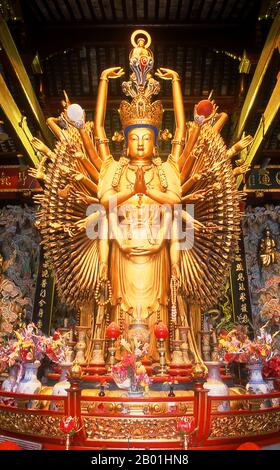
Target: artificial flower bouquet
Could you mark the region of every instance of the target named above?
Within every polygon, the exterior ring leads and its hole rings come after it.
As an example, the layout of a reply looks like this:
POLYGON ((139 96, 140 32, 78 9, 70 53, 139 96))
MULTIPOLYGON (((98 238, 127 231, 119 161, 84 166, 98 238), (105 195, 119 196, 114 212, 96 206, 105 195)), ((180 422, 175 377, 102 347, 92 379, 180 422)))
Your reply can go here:
POLYGON ((240 325, 230 331, 222 330, 219 335, 218 342, 219 354, 220 358, 226 362, 236 362, 253 364, 254 363, 267 361, 271 353, 273 340, 271 336, 262 330, 258 336, 253 341, 249 338, 244 328, 240 325))
POLYGON ((17 363, 25 363, 30 362, 41 361, 45 353, 45 345, 46 347, 45 337, 37 334, 37 330, 34 324, 30 323, 25 327, 19 330, 13 332, 13 338, 9 340, 0 347, 0 351, 1 363, 5 366, 10 367, 17 363))
POLYGON ((274 355, 276 356, 272 356, 264 365, 263 370, 262 372, 264 377, 267 378, 279 379, 280 377, 280 356, 278 355, 274 355))
POLYGON ((125 339, 121 339, 121 346, 123 347, 124 351, 120 362, 112 367, 112 375, 117 385, 121 388, 129 388, 132 390, 143 389, 147 392, 150 382, 150 381, 145 368, 140 359, 147 353, 148 345, 146 342, 143 346, 141 342, 134 338, 134 342, 128 343, 125 339))
POLYGON ((13 332, 13 338, 3 343, 0 347, 0 370, 3 371, 16 364, 28 363, 39 361, 40 363, 44 356, 46 356, 54 362, 60 363, 64 361, 68 348, 62 336, 59 332, 55 332, 52 337, 47 337, 39 334, 35 324, 31 323, 19 330, 13 332))
POLYGON ((66 343, 65 338, 59 331, 55 331, 51 337, 45 337, 46 345, 45 353, 49 359, 55 363, 61 364, 67 362, 67 357, 69 350, 69 348, 66 343))

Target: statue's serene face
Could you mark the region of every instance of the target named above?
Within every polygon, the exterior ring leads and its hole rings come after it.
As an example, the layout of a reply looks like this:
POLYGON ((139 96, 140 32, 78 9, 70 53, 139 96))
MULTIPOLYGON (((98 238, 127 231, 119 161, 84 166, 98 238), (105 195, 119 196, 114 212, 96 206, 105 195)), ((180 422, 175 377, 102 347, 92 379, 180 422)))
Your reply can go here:
POLYGON ((133 129, 128 133, 128 154, 131 158, 140 159, 144 159, 153 157, 154 141, 154 134, 152 130, 145 128, 139 128, 133 129))

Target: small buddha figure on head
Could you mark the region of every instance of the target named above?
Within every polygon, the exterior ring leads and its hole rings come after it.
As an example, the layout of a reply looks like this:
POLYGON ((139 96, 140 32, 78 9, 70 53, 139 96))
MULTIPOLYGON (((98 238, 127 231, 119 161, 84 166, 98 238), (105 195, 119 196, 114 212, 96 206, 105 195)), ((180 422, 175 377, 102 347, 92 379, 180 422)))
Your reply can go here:
POLYGON ((132 51, 130 53, 129 59, 137 58, 138 60, 142 57, 153 58, 153 55, 149 47, 151 43, 151 39, 149 34, 145 31, 142 30, 138 30, 133 33, 131 40, 133 47, 132 51), (143 36, 138 37, 136 41, 136 37, 140 34, 143 36))

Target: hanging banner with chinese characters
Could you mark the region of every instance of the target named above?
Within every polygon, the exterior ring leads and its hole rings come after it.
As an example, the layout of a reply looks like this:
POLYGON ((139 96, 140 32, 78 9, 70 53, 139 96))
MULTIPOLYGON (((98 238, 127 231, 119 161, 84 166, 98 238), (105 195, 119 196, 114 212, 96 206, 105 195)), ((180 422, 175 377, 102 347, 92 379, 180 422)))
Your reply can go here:
POLYGON ((276 165, 275 166, 271 165, 263 169, 257 166, 250 170, 250 173, 244 189, 247 192, 259 191, 266 192, 280 192, 280 167, 276 165))
POLYGON ((28 167, 24 167, 17 165, 0 165, 0 192, 23 192, 30 191, 34 192, 43 191, 38 181, 34 178, 28 174, 28 167))
POLYGON ((244 247, 243 237, 242 235, 235 253, 234 261, 232 265, 231 274, 231 287, 233 306, 233 319, 235 323, 243 324, 247 326, 249 332, 253 332, 252 323, 252 317, 247 273, 246 266, 245 252, 244 247))
POLYGON ((47 261, 45 260, 42 248, 40 250, 40 256, 38 273, 36 287, 32 320, 38 327, 41 330, 46 334, 49 335, 50 333, 51 322, 54 293, 54 278, 51 270, 49 266, 47 261))

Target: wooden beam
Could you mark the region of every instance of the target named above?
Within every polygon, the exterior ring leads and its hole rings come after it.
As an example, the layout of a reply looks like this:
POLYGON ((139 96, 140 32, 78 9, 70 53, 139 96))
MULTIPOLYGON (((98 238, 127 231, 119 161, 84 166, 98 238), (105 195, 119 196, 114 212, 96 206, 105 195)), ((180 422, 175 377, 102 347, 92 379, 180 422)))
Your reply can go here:
POLYGON ((36 167, 39 162, 38 158, 30 142, 33 137, 29 129, 27 124, 26 119, 21 113, 18 108, 12 96, 9 91, 3 78, 2 74, 0 74, 0 105, 6 117, 10 123, 14 130, 18 138, 25 150, 30 159, 36 167))
POLYGON ((18 80, 20 87, 21 87, 26 99, 43 135, 45 140, 49 145, 52 141, 51 134, 45 122, 43 112, 40 106, 27 73, 25 69, 22 61, 7 25, 3 17, 0 12, 0 41, 12 68, 18 80))
POLYGON ((235 140, 239 139, 244 129, 250 113, 252 110, 262 83, 275 49, 278 47, 280 53, 280 10, 273 23, 269 33, 260 58, 257 65, 255 72, 248 91, 241 111, 240 116, 235 134, 235 140))
MULTIPOLYGON (((223 96, 215 96, 215 101, 219 107, 220 110, 227 112, 231 114, 234 110, 236 105, 236 96, 223 96)), ((81 107, 87 111, 95 109, 95 97, 89 96, 69 96, 70 102, 80 104, 81 107)), ((49 113, 54 116, 62 111, 61 101, 63 97, 61 96, 47 96, 46 98, 48 114, 49 113)), ((112 98, 109 95, 107 103, 107 111, 119 109, 120 102, 126 97, 122 96, 112 98)), ((197 104, 201 99, 205 99, 205 96, 184 96, 185 104, 185 108, 193 110, 194 104, 197 104)), ((165 111, 173 110, 173 101, 171 97, 160 96, 165 111)))
POLYGON ((187 47, 193 46, 220 49, 222 43, 223 50, 228 50, 236 53, 241 54, 244 48, 250 53, 250 46, 248 42, 250 39, 250 29, 244 25, 236 24, 186 24, 182 23, 162 24, 152 24, 148 23, 142 24, 126 24, 115 22, 114 24, 74 23, 68 23, 34 24, 30 25, 29 33, 41 56, 43 58, 58 51, 73 48, 78 48, 85 44, 104 47, 113 46, 122 46, 130 44, 130 36, 135 29, 146 29, 152 36, 152 49, 155 44, 167 45, 181 45, 187 47))
MULTIPOLYGON (((253 142, 249 152, 246 157, 246 163, 251 164, 259 150, 260 150, 265 138, 270 130, 271 130, 271 126, 278 113, 280 109, 280 71, 277 77, 277 82, 272 93, 265 110, 260 121, 257 129, 255 134, 253 142)), ((240 175, 237 180, 237 186, 239 187, 242 182, 244 176, 240 175)))
POLYGON ((262 157, 271 157, 269 158, 274 159, 280 161, 280 148, 278 149, 263 149, 262 152, 262 157))

